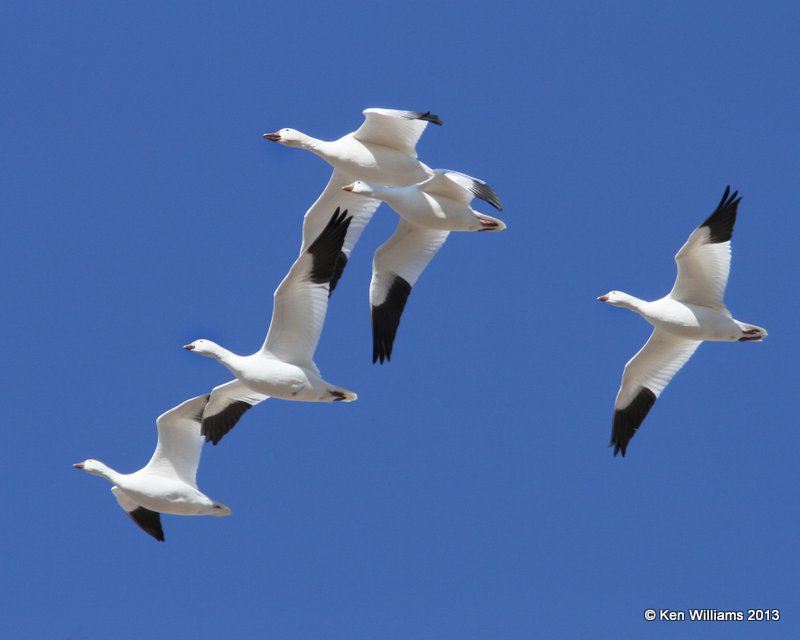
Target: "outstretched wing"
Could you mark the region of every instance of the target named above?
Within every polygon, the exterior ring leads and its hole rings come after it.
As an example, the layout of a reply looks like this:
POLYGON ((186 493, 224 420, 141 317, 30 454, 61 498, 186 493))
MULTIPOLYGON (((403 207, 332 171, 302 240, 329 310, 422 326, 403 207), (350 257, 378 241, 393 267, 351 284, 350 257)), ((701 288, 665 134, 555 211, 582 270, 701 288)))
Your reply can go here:
POLYGON ((378 108, 368 108, 363 111, 365 122, 351 135, 362 142, 381 145, 395 149, 416 158, 416 145, 429 122, 439 125, 444 124, 437 116, 427 112, 408 111, 378 108))
POLYGON ((737 198, 737 191, 730 195, 730 187, 727 187, 719 204, 713 213, 696 229, 692 233, 675 257, 678 273, 670 297, 681 302, 709 307, 728 313, 723 301, 724 294, 729 275, 731 258, 730 242, 735 224, 738 206, 742 198, 737 198))
POLYGON ((213 388, 208 402, 203 412, 201 432, 207 442, 211 442, 215 445, 234 427, 245 412, 260 402, 270 397, 251 390, 237 379, 213 388))
POLYGON ((319 235, 297 259, 275 292, 272 320, 262 349, 289 363, 315 370, 313 355, 318 343, 328 306, 329 288, 351 219, 346 210, 341 211, 337 209, 330 218, 328 224, 319 235))
POLYGON ((656 328, 644 346, 625 366, 621 385, 616 398, 610 446, 614 445, 614 455, 620 452, 625 455, 628 444, 660 394, 674 376, 689 359, 702 341, 685 339, 656 328))
POLYGON ((373 363, 379 360, 382 363, 391 359, 393 344, 406 301, 416 280, 448 237, 449 232, 428 229, 409 222, 401 218, 394 234, 376 251, 373 262, 373 273, 370 288, 370 295, 373 341, 373 363))
POLYGON ((378 200, 343 191, 342 187, 354 181, 353 177, 339 170, 334 170, 325 189, 304 216, 302 242, 300 254, 302 255, 322 232, 330 220, 331 212, 338 210, 347 210, 352 218, 338 259, 330 286, 330 293, 334 290, 349 258, 350 254, 361 234, 380 204, 378 200))
POLYGON ((157 417, 158 443, 150 460, 144 468, 149 473, 171 479, 178 479, 196 488, 196 473, 204 440, 200 433, 202 413, 209 398, 207 394, 186 401, 157 417))

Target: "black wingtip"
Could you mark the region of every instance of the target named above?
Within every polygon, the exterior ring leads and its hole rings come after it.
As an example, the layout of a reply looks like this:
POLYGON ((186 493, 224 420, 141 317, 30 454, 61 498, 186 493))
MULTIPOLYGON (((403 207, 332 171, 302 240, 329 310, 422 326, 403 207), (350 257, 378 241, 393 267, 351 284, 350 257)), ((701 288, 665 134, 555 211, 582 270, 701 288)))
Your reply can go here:
POLYGON ((165 540, 164 534, 160 519, 160 513, 142 507, 138 507, 132 511, 127 513, 139 527, 152 537, 161 542, 165 540))
POLYGON ((214 415, 205 417, 202 422, 201 433, 205 438, 206 442, 211 442, 215 445, 236 425, 243 414, 253 406, 247 402, 239 400, 235 401, 228 405, 220 412, 214 415))
POLYGON ((727 242, 731 240, 738 210, 738 205, 742 198, 738 197, 738 190, 730 194, 731 187, 728 185, 719 203, 714 211, 700 226, 709 228, 709 243, 713 244, 727 242))
POLYGON ((393 345, 393 342, 389 342, 378 340, 373 334, 373 350, 372 363, 376 364, 379 360, 381 365, 385 362, 390 362, 393 345))
POLYGON ((310 273, 309 278, 314 284, 330 284, 334 278, 338 281, 345 264, 339 268, 342 249, 352 216, 348 216, 348 209, 341 211, 338 206, 325 228, 308 248, 306 252, 313 256, 313 262, 310 273))
POLYGON ((427 121, 440 126, 444 124, 442 120, 436 115, 431 113, 430 111, 424 112, 418 112, 410 111, 406 117, 410 119, 415 119, 427 121))
POLYGON ((473 180, 473 185, 470 191, 477 197, 485 201, 499 211, 503 211, 503 207, 497 194, 493 188, 484 182, 480 182, 476 180, 473 180))
POLYGON ((656 395, 649 389, 644 386, 626 408, 615 410, 614 414, 611 439, 609 446, 614 446, 614 457, 620 452, 624 458, 630 441, 656 401, 656 395))
POLYGON ((412 287, 402 276, 395 275, 386 297, 381 304, 372 307, 371 312, 373 343, 373 365, 379 360, 381 364, 390 361, 393 349, 393 345, 401 316, 412 287))

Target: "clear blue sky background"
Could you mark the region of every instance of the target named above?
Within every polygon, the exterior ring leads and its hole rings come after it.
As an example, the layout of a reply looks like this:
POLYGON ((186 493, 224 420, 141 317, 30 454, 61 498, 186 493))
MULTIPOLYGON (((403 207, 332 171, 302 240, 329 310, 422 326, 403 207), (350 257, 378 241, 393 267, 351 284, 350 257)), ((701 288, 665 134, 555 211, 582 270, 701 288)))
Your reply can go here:
POLYGON ((3 637, 78 638, 482 639, 487 638, 784 638, 798 635, 797 286, 800 10, 797 3, 694 2, 402 3, 8 2, 0 4, 2 188, 4 419, 2 620, 3 637), (159 545, 126 519, 103 481, 72 470, 72 463, 93 456, 126 473, 141 467, 153 451, 157 414, 229 378, 220 364, 181 351, 181 344, 205 336, 246 354, 260 347, 271 312, 273 291, 297 254, 302 216, 326 183, 330 168, 313 155, 265 143, 260 134, 288 125, 329 140, 357 128, 365 106, 432 110, 446 125, 428 128, 417 149, 425 163, 486 178, 502 196, 508 230, 501 234, 454 234, 413 289, 389 366, 372 366, 367 293, 373 252, 396 225, 396 215, 382 206, 358 245, 331 305, 316 360, 328 379, 360 393, 356 403, 328 405, 271 400, 251 411, 218 448, 206 447, 199 474, 200 488, 235 511, 230 519, 163 517, 167 541, 159 545), (737 318, 766 327, 771 336, 762 344, 705 344, 665 391, 622 460, 607 450, 613 402, 624 364, 650 334, 642 318, 595 302, 598 295, 617 288, 652 300, 672 288, 675 251, 716 204, 728 183, 742 194, 727 301, 737 318), (781 608, 781 622, 689 623, 644 622, 645 608, 781 608))

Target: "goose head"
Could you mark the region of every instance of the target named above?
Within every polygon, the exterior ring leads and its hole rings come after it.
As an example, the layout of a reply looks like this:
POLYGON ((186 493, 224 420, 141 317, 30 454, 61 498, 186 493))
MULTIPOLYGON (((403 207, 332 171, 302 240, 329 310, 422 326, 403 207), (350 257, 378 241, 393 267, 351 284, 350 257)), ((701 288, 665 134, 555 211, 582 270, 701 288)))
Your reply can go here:
POLYGON ((216 357, 220 349, 218 345, 212 341, 205 339, 198 339, 182 347, 185 349, 198 354, 210 357, 216 357))
POLYGON ((84 471, 93 475, 97 475, 104 476, 108 468, 106 465, 99 461, 94 459, 88 459, 79 463, 73 464, 73 467, 84 471))
POLYGON ((291 147, 302 147, 307 136, 298 131, 290 128, 284 128, 272 133, 267 133, 263 134, 263 138, 270 141, 276 142, 283 145, 291 147))
POLYGON ((616 306, 629 307, 633 299, 631 295, 618 291, 611 291, 606 294, 598 297, 597 300, 603 302, 616 306))
POLYGON ((360 180, 358 180, 341 188, 342 190, 347 192, 372 198, 378 199, 381 197, 377 194, 377 190, 370 184, 360 180))

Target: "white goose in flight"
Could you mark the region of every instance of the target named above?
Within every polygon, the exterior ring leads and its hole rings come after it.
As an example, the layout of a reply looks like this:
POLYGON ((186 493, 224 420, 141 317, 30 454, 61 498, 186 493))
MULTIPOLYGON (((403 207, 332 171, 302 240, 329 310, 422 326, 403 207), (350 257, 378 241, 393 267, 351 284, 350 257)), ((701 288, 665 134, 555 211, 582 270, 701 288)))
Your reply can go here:
POLYGON ((611 441, 615 457, 620 451, 624 457, 630 440, 667 384, 692 355, 702 341, 762 341, 768 332, 760 327, 735 320, 724 304, 723 298, 729 275, 731 255, 730 244, 740 199, 735 192, 731 195, 728 187, 715 211, 695 230, 675 256, 678 272, 673 289, 663 298, 649 302, 615 290, 601 296, 597 300, 636 311, 655 328, 645 345, 625 366, 621 385, 615 401, 611 441))
POLYGON ((381 201, 344 192, 341 188, 357 179, 384 185, 401 186, 419 183, 434 175, 433 170, 418 160, 415 147, 429 122, 439 125, 443 124, 439 117, 428 112, 409 111, 377 108, 369 108, 362 111, 366 119, 358 129, 333 141, 322 141, 293 129, 285 128, 275 132, 264 134, 265 139, 287 146, 305 149, 319 156, 333 167, 333 172, 325 189, 305 215, 301 254, 319 233, 326 222, 330 211, 336 208, 348 209, 353 217, 331 284, 331 292, 335 288, 352 250, 381 201))
POLYGON ((450 231, 501 231, 507 227, 502 221, 471 209, 470 204, 476 194, 502 211, 498 195, 485 182, 454 171, 436 169, 430 178, 418 184, 396 187, 358 181, 342 187, 346 191, 385 202, 401 216, 395 234, 375 252, 370 293, 373 345, 373 363, 390 361, 401 316, 412 288, 422 272, 447 238, 450 231))
POLYGON ((72 465, 87 472, 105 478, 114 485, 111 490, 120 505, 139 527, 157 540, 164 541, 164 535, 159 514, 228 516, 232 513, 229 508, 212 500, 197 488, 196 475, 204 439, 200 432, 200 420, 209 397, 205 395, 188 400, 157 417, 158 440, 156 448, 150 460, 145 467, 131 474, 122 474, 93 459, 72 465))
POLYGON ((317 237, 297 259, 275 292, 272 320, 264 344, 258 352, 247 356, 237 355, 209 340, 199 339, 183 347, 188 350, 218 360, 235 375, 236 379, 213 389, 202 419, 202 434, 215 445, 234 426, 244 412, 270 396, 287 400, 319 402, 352 401, 358 397, 354 392, 331 384, 322 379, 313 359, 327 311, 330 281, 351 220, 346 211, 337 209, 317 237))

